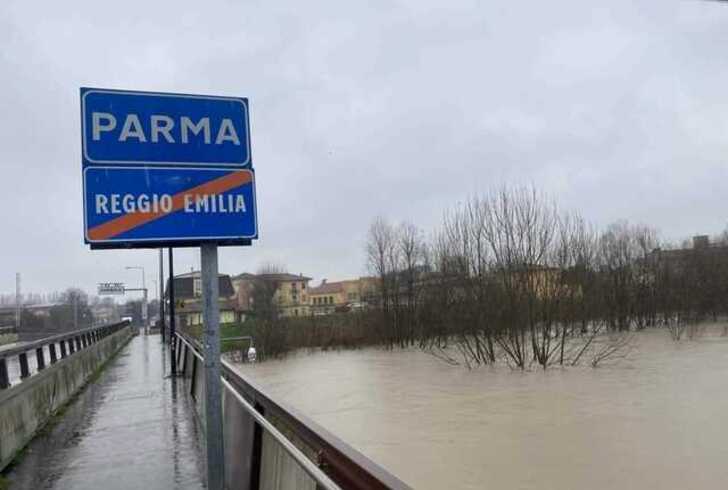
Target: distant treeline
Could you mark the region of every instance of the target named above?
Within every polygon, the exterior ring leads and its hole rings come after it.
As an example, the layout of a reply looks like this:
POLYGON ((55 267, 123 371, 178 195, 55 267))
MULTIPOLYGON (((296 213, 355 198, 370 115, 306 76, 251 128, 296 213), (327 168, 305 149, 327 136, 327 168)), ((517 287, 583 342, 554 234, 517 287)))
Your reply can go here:
POLYGON ((279 319, 271 300, 274 290, 257 292, 255 331, 263 355, 275 356, 297 347, 352 347, 370 345, 402 348, 416 346, 452 362, 470 366, 504 361, 517 368, 599 362, 624 352, 629 345, 630 332, 650 327, 664 328, 676 339, 692 332, 687 325, 728 313, 728 249, 722 236, 709 242, 705 237, 680 247, 660 242, 656 228, 619 222, 598 230, 577 213, 561 212, 554 202, 533 188, 505 188, 471 199, 447 212, 440 227, 429 238, 412 223, 393 225, 383 218, 376 218, 369 228, 366 245, 367 265, 379 281, 373 303, 365 312, 301 319, 279 319))

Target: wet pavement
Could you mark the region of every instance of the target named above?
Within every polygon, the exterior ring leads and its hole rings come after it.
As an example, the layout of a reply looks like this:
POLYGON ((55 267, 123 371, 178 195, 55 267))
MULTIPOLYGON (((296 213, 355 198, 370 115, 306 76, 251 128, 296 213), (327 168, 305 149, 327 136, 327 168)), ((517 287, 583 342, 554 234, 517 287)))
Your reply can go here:
POLYGON ((169 360, 158 336, 136 336, 106 367, 98 380, 88 386, 68 408, 58 422, 32 442, 20 459, 5 475, 12 489, 114 489, 118 488, 161 489, 189 489, 204 488, 204 465, 199 431, 190 397, 185 392, 185 385, 165 376, 169 360))

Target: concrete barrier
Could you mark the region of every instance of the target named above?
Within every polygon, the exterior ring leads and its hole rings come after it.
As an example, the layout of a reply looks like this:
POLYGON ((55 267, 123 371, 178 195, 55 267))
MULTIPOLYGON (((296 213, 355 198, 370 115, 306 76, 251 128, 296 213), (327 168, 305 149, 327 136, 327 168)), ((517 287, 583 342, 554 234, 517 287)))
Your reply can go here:
POLYGON ((123 347, 133 334, 132 329, 127 326, 101 339, 97 342, 62 359, 20 383, 0 392, 0 470, 6 467, 25 446, 59 409, 64 406, 101 366, 123 347))

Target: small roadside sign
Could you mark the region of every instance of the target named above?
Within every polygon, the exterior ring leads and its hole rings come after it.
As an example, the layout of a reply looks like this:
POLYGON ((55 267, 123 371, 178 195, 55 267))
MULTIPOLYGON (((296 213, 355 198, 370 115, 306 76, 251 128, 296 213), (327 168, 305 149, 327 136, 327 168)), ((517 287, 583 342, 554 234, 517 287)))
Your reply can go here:
POLYGON ((125 295, 125 287, 124 283, 116 282, 108 282, 104 283, 98 283, 98 295, 125 295))

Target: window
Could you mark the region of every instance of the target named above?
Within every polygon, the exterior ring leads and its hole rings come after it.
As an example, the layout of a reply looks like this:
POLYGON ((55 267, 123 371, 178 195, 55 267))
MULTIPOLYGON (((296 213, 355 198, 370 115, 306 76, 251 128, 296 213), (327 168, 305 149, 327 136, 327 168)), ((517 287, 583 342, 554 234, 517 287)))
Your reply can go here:
POLYGON ((235 321, 235 312, 230 310, 220 311, 220 323, 234 323, 235 321))
POLYGON ((193 294, 196 298, 201 296, 201 279, 196 277, 193 281, 193 294))
POLYGON ((306 284, 304 283, 301 284, 301 289, 305 289, 306 288, 306 284))

